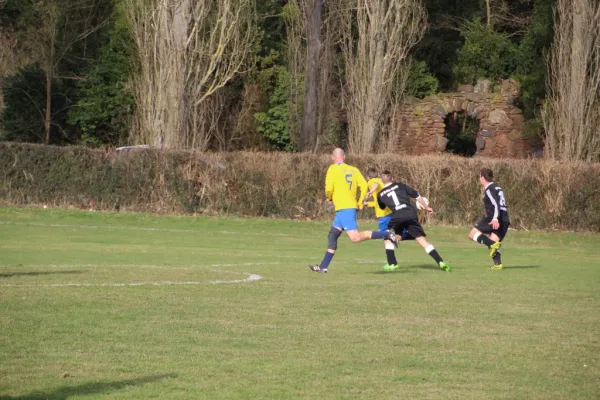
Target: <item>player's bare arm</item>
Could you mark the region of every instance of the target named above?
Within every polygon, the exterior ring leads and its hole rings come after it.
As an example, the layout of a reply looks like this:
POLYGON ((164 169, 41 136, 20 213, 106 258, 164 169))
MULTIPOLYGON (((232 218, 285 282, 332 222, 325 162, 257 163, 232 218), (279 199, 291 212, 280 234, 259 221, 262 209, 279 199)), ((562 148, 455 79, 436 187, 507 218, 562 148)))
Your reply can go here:
POLYGON ((377 190, 379 186, 379 184, 378 183, 374 183, 369 189, 369 190, 366 195, 363 204, 366 205, 367 205, 369 198, 370 200, 373 196, 373 192, 374 194, 377 190))

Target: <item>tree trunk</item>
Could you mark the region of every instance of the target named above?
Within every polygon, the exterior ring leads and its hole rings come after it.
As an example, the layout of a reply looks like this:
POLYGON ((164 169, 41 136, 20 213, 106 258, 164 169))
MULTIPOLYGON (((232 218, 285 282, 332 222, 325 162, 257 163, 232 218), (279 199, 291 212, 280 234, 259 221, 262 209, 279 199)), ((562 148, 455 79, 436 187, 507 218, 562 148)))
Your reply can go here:
POLYGON ((375 150, 378 133, 379 123, 379 118, 381 113, 381 109, 384 105, 381 98, 381 91, 383 80, 383 65, 385 53, 385 47, 383 39, 378 34, 373 68, 371 74, 366 105, 365 120, 363 126, 362 152, 369 153, 375 150))
POLYGON ((53 77, 52 70, 53 72, 52 66, 49 66, 46 71, 46 103, 44 123, 45 136, 44 143, 48 145, 50 140, 51 118, 52 114, 51 113, 51 107, 52 81, 53 77))
POLYGON ((319 71, 319 58, 321 43, 320 36, 322 7, 324 0, 311 0, 310 13, 307 25, 307 54, 304 91, 303 113, 300 132, 299 151, 313 151, 316 145, 317 132, 318 126, 318 93, 319 71))
POLYGON ((600 119, 600 68, 600 3, 596 0, 557 0, 557 19, 554 30, 554 36, 549 67, 548 94, 542 109, 542 117, 546 133, 546 154, 549 158, 565 161, 597 161, 600 156, 600 129, 598 123, 600 119))
POLYGON ((487 26, 490 27, 491 25, 491 3, 490 5, 491 0, 486 0, 486 10, 487 26))
MULTIPOLYGON (((195 134, 197 127, 196 120, 191 116, 195 115, 191 108, 189 93, 189 89, 194 83, 185 81, 181 91, 174 93, 175 98, 171 100, 177 104, 172 106, 177 110, 174 114, 175 119, 179 114, 179 127, 180 131, 175 135, 171 135, 172 139, 179 138, 173 143, 168 143, 169 147, 177 147, 195 148, 195 134)), ((177 6, 171 9, 173 22, 173 34, 174 44, 177 54, 183 56, 186 51, 186 43, 188 38, 190 22, 191 8, 190 0, 182 0, 177 6)), ((184 77, 190 76, 190 66, 186 63, 184 71, 184 77)))
MULTIPOLYGON (((571 68, 569 80, 569 105, 575 108, 574 112, 581 110, 581 99, 585 98, 586 94, 587 78, 587 58, 584 52, 584 42, 587 28, 584 24, 584 13, 588 12, 586 5, 584 0, 573 0, 572 21, 573 27, 571 47, 571 68)), ((566 159, 581 159, 581 154, 583 149, 579 148, 584 140, 570 140, 565 148, 567 152, 566 159)), ((581 123, 575 123, 574 129, 570 134, 576 137, 582 134, 581 129, 585 126, 581 123)), ((585 116, 581 115, 579 119, 583 120, 585 116)))

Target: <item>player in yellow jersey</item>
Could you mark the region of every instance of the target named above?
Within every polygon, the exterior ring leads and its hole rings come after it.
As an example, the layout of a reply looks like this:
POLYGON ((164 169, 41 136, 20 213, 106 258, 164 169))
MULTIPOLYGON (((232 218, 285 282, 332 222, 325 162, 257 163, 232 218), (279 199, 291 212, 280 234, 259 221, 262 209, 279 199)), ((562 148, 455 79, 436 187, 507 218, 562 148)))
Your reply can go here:
POLYGON ((344 230, 352 242, 357 242, 374 239, 384 239, 396 244, 397 240, 395 235, 389 231, 378 232, 366 231, 359 232, 356 217, 357 209, 362 209, 367 190, 367 183, 358 169, 345 163, 345 152, 337 147, 332 154, 332 164, 327 170, 325 190, 328 201, 333 202, 336 211, 336 215, 328 236, 328 248, 323 259, 319 265, 310 265, 309 270, 316 272, 327 272, 330 263, 336 251, 338 238, 344 230), (357 201, 358 189, 360 193, 357 201))
POLYGON ((382 209, 378 207, 376 199, 379 193, 383 188, 384 185, 382 180, 378 177, 377 170, 372 167, 367 170, 367 179, 368 177, 367 186, 369 191, 366 193, 364 204, 375 209, 375 214, 378 220, 378 227, 380 231, 387 230, 387 227, 391 218, 392 211, 388 208, 382 209))
MULTIPOLYGON (((392 218, 392 211, 388 208, 382 209, 379 207, 376 198, 384 187, 383 181, 378 177, 378 173, 376 169, 371 166, 366 173, 368 180, 367 185, 369 190, 365 197, 364 205, 374 208, 376 216, 378 220, 378 227, 379 231, 386 231, 392 218)), ((398 264, 395 256, 394 245, 391 241, 385 239, 384 244, 386 252, 387 263, 382 269, 386 271, 392 271, 398 269, 398 264)), ((414 239, 411 235, 404 231, 401 235, 396 235, 398 241, 409 240, 414 239)))

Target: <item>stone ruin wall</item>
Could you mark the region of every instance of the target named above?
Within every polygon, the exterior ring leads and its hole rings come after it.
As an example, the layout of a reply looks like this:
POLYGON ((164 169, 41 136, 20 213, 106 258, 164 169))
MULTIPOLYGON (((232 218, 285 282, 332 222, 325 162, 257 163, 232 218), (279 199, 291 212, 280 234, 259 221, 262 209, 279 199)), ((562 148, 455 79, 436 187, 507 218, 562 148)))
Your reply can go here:
POLYGON ((500 93, 490 93, 488 81, 480 81, 476 86, 464 85, 460 87, 457 93, 432 95, 420 100, 409 101, 402 105, 398 113, 399 117, 392 123, 394 139, 394 151, 399 153, 419 155, 445 152, 448 140, 445 136, 445 117, 452 112, 465 111, 468 116, 479 119, 480 128, 476 138, 477 151, 475 156, 522 158, 529 156, 532 150, 532 142, 523 137, 524 118, 520 109, 514 105, 519 93, 518 84, 512 80, 506 80, 502 83, 500 93))

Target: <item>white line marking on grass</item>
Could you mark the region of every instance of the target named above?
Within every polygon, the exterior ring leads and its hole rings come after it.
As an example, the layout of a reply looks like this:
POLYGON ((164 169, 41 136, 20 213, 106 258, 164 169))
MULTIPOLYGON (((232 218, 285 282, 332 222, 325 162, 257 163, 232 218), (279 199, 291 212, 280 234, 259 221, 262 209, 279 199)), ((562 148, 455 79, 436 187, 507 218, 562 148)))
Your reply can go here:
MULTIPOLYGON (((6 284, 0 285, 0 287, 96 287, 157 286, 188 285, 221 284, 226 284, 245 283, 257 281, 263 279, 261 275, 244 272, 211 270, 209 272, 234 274, 247 276, 242 279, 221 279, 205 281, 167 281, 145 282, 115 283, 66 283, 44 284, 6 284)), ((86 267, 115 267, 120 268, 127 267, 150 268, 162 268, 167 269, 171 268, 182 269, 195 269, 193 268, 181 268, 164 266, 144 265, 112 265, 86 264, 84 265, 44 265, 44 267, 61 268, 86 267)), ((264 263, 244 263, 242 264, 213 264, 208 267, 212 267, 260 265, 264 265, 264 263)), ((269 263, 272 264, 280 264, 278 263, 269 263)))
MULTIPOLYGON (((192 285, 215 284, 221 284, 244 283, 256 281, 262 279, 262 276, 256 274, 246 273, 239 273, 248 276, 244 279, 230 280, 192 281, 185 281, 181 282, 173 281, 149 282, 116 283, 100 283, 96 284, 90 283, 63 283, 39 285, 15 285, 11 284, 1 285, 3 287, 114 287, 137 286, 157 286, 180 285, 192 285)), ((216 272, 225 272, 223 271, 213 271, 216 272)))
MULTIPOLYGON (((96 229, 110 231, 128 230, 141 231, 153 231, 179 233, 207 233, 212 234, 216 233, 228 235, 233 235, 242 234, 241 232, 218 230, 204 230, 182 229, 160 228, 124 226, 83 225, 71 224, 52 224, 32 223, 12 222, 0 221, 0 225, 16 225, 25 226, 46 227, 69 228, 96 229)), ((254 231, 256 232, 242 233, 246 235, 274 236, 279 237, 295 237, 294 235, 281 233, 272 233, 260 231, 254 231)))
MULTIPOLYGON (((202 281, 167 281, 145 282, 115 283, 66 283, 44 284, 6 284, 0 285, 0 287, 12 287, 16 288, 21 287, 113 287, 156 286, 192 285, 246 283, 257 281, 263 279, 261 275, 244 272, 211 270, 211 272, 243 275, 247 276, 242 279, 225 280, 225 279, 202 281)), ((215 268, 220 267, 254 266, 263 265, 282 265, 282 262, 270 262, 266 263, 251 262, 247 263, 212 264, 207 266, 189 267, 182 267, 151 265, 119 264, 64 264, 28 265, 28 267, 65 268, 86 267, 115 268, 145 268, 168 269, 183 269, 190 270, 205 267, 215 268)), ((374 264, 382 262, 380 261, 360 259, 355 261, 338 261, 337 264, 374 264)), ((8 265, 0 265, 4 267, 11 267, 8 265)))

